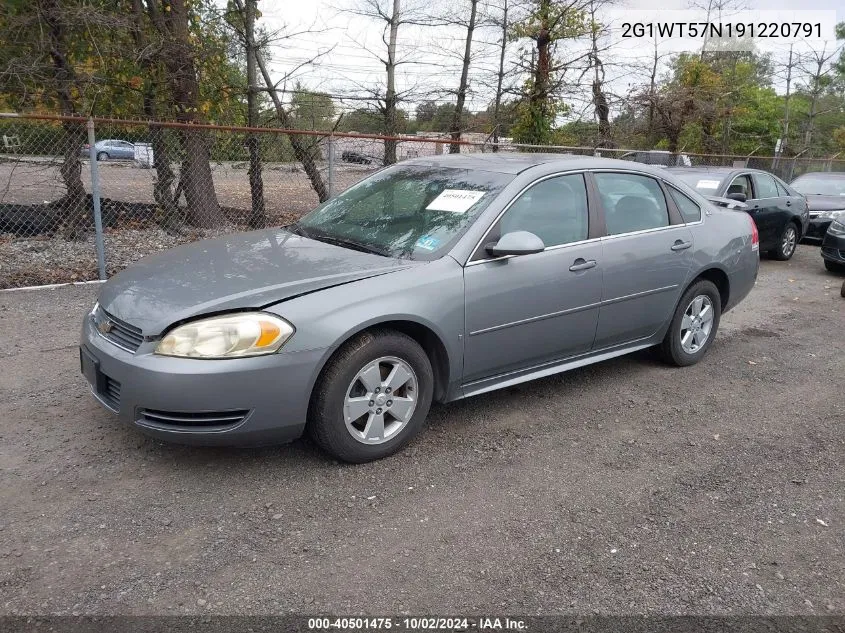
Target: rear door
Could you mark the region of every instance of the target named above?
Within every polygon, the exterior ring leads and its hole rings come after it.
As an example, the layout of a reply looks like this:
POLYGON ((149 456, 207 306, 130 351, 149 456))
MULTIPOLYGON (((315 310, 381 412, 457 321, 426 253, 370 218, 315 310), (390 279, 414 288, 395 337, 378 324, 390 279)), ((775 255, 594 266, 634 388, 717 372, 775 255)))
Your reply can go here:
POLYGON ((693 248, 693 236, 674 204, 668 201, 663 186, 657 179, 645 174, 596 171, 593 176, 602 202, 607 234, 602 239, 603 294, 593 351, 633 342, 654 335, 671 317, 691 268, 693 248))
POLYGON ((775 247, 786 224, 794 214, 791 208, 793 203, 789 197, 782 197, 772 176, 768 174, 754 172, 752 176, 756 195, 750 206, 750 210, 757 226, 760 236, 761 250, 767 250, 775 247))

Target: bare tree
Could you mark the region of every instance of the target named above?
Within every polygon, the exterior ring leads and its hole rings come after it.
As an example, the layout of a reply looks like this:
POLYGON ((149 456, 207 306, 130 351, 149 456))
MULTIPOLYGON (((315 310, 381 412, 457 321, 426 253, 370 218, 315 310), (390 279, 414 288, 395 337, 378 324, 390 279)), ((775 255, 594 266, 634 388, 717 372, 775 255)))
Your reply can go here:
MULTIPOLYGON (((313 32, 311 28, 301 33, 290 33, 282 32, 265 36, 260 43, 255 41, 255 0, 234 0, 234 6, 239 17, 238 21, 230 20, 230 24, 237 32, 242 42, 252 53, 253 63, 261 75, 267 92, 273 104, 276 116, 283 129, 294 129, 293 121, 279 95, 279 86, 284 84, 298 69, 313 63, 325 53, 320 53, 303 62, 275 82, 270 74, 264 52, 271 42, 313 32), (250 3, 252 15, 248 16, 250 3)), ((296 134, 288 134, 287 136, 296 159, 302 166, 320 202, 328 200, 329 192, 317 165, 312 146, 304 137, 296 134)), ((266 221, 263 196, 263 182, 261 178, 260 149, 256 139, 250 149, 250 180, 253 193, 253 208, 250 220, 257 225, 266 221), (257 188, 260 181, 260 206, 256 209, 257 188)), ((250 71, 248 54, 248 82, 253 88, 252 93, 254 101, 251 107, 257 109, 257 96, 259 91, 256 80, 249 79, 250 71)))
POLYGON ((381 41, 384 47, 383 51, 374 51, 365 45, 359 44, 385 67, 386 77, 383 92, 380 86, 361 86, 367 92, 383 120, 383 134, 389 138, 384 141, 384 165, 390 165, 397 161, 397 142, 395 138, 399 131, 399 103, 413 90, 399 91, 396 84, 396 71, 400 65, 410 60, 398 58, 398 40, 400 27, 411 25, 422 26, 444 25, 443 19, 431 15, 430 9, 424 0, 356 0, 356 4, 349 8, 341 9, 346 13, 366 18, 381 25, 381 41))
POLYGON ((508 0, 502 0, 501 20, 498 25, 501 30, 499 46, 499 58, 493 112, 493 148, 494 152, 498 150, 500 119, 500 110, 502 101, 503 89, 503 84, 505 73, 505 60, 508 41, 509 17, 509 4, 508 0))
MULTIPOLYGON (((471 51, 474 31, 476 27, 478 0, 469 0, 470 6, 470 16, 466 28, 465 48, 462 63, 462 70, 457 93, 457 101, 452 120, 450 131, 453 141, 459 141, 461 137, 461 122, 463 114, 467 90, 468 75, 471 59, 471 51)), ((454 142, 450 144, 450 153, 459 153, 460 147, 458 143, 454 142)))
POLYGON ((820 110, 819 105, 820 99, 831 85, 832 77, 836 71, 835 62, 845 47, 840 45, 829 48, 826 43, 820 51, 811 48, 809 53, 802 56, 799 66, 807 75, 807 80, 805 86, 807 94, 810 100, 809 110, 806 116, 806 121, 804 130, 803 151, 811 150, 816 123, 818 116, 830 111, 830 109, 820 110))

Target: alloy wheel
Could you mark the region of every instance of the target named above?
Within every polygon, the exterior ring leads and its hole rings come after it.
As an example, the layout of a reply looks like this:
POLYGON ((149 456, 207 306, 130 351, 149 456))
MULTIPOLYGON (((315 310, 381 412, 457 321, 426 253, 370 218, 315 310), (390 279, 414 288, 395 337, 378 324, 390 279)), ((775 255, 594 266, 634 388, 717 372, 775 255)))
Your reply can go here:
POLYGON ((343 411, 346 428, 353 438, 362 443, 371 445, 384 443, 396 436, 409 422, 416 408, 419 389, 417 377, 414 371, 408 363, 397 357, 381 357, 369 363, 358 372, 346 392, 343 411))
POLYGON ((795 228, 792 226, 788 226, 785 231, 782 241, 782 253, 784 257, 789 258, 793 253, 796 247, 797 241, 797 236, 795 228))
POLYGON ((712 300, 706 295, 699 295, 692 299, 685 311, 680 325, 680 338, 682 349, 689 354, 695 354, 702 348, 709 338, 713 326, 714 312, 712 300))

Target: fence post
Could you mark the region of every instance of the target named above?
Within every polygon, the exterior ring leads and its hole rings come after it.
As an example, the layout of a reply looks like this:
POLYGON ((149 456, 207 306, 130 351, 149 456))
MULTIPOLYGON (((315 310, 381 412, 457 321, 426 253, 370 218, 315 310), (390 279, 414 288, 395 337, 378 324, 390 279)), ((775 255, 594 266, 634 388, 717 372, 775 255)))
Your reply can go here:
POLYGON ((328 176, 327 180, 328 196, 330 200, 334 197, 334 192, 335 148, 334 137, 330 134, 328 138, 327 158, 328 160, 328 176))
POLYGON ((92 194, 94 218, 96 237, 96 253, 97 257, 99 280, 106 280, 105 264, 104 245, 100 198, 99 180, 95 132, 93 119, 90 116, 86 124, 89 148, 89 158, 92 194))

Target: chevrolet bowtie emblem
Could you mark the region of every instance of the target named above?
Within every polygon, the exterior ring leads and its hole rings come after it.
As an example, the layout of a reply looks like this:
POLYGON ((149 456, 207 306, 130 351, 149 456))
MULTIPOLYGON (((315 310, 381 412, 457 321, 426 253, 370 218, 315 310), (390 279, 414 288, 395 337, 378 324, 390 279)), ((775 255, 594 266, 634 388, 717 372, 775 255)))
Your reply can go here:
POLYGON ((97 326, 98 330, 103 334, 107 334, 112 331, 114 327, 113 323, 109 321, 101 321, 97 326))

